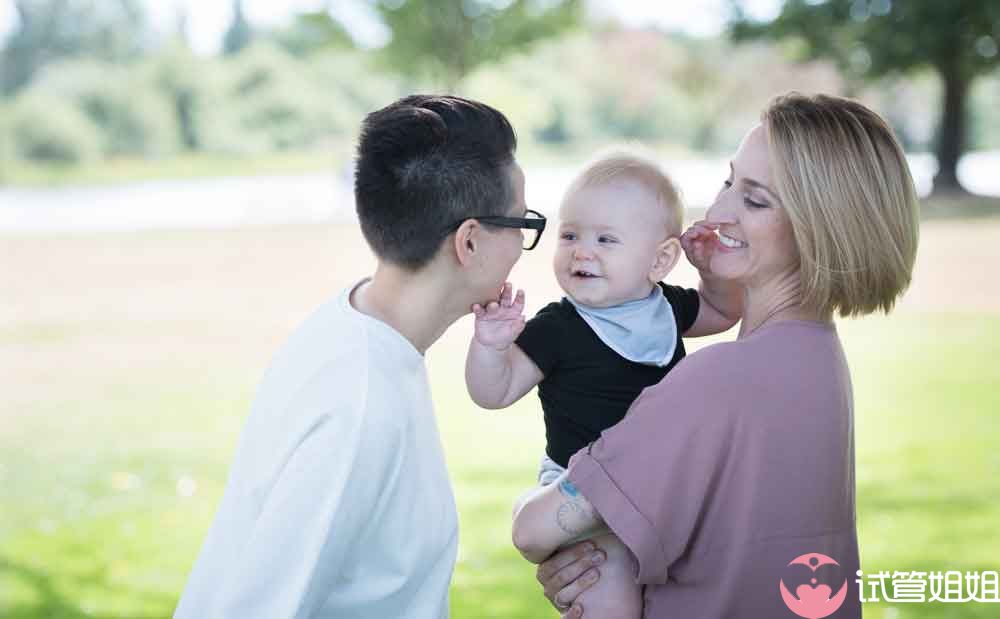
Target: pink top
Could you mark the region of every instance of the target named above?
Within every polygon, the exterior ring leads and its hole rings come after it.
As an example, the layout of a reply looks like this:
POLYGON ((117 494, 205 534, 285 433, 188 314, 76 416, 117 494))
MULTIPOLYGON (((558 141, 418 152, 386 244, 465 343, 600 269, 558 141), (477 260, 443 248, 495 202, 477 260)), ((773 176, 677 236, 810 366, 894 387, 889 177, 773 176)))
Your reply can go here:
POLYGON ((837 595, 846 585, 846 595, 833 619, 862 616, 855 579, 859 564, 855 517, 854 439, 852 393, 847 364, 834 326, 815 322, 785 321, 765 326, 745 339, 709 346, 685 358, 659 384, 645 389, 632 405, 625 419, 571 459, 569 476, 638 559, 638 582, 645 585, 645 618, 796 618, 788 606, 831 610, 840 600, 837 595), (808 563, 810 556, 791 566, 792 561, 810 553, 823 554, 840 564, 808 563))

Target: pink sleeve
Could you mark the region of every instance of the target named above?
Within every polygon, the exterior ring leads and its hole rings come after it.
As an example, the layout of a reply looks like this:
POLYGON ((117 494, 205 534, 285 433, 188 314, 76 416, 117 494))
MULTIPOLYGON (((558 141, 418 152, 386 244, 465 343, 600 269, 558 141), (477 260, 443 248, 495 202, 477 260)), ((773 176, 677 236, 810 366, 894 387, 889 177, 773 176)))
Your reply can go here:
POLYGON ((569 463, 569 478, 595 507, 608 525, 638 559, 637 581, 642 584, 662 584, 666 582, 670 565, 684 553, 699 525, 704 508, 717 487, 734 435, 728 406, 718 388, 710 384, 722 356, 709 350, 726 345, 718 345, 701 350, 683 360, 657 385, 647 388, 634 402, 622 422, 604 432, 598 440, 576 454, 569 463))

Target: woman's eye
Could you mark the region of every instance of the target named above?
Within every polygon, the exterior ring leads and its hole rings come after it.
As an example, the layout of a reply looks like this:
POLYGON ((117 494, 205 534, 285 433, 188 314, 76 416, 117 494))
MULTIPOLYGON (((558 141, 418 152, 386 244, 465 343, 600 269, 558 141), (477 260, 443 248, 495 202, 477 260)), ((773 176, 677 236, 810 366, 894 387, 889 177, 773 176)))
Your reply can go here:
POLYGON ((733 183, 731 182, 733 181, 726 179, 723 183, 723 187, 727 189, 731 187, 733 183))
POLYGON ((768 204, 761 202, 756 201, 747 196, 744 196, 744 202, 748 207, 753 208, 767 208, 768 204))

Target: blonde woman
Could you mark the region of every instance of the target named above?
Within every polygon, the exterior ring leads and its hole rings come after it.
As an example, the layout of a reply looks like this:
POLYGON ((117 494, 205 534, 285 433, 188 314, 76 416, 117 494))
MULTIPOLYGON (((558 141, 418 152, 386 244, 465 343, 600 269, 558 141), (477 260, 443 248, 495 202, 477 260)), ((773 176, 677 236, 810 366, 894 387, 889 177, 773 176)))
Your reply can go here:
POLYGON ((835 617, 860 617, 861 609, 854 579, 859 562, 855 517, 853 405, 850 377, 833 318, 889 311, 910 281, 918 240, 918 210, 912 180, 900 147, 886 123, 874 112, 850 99, 792 94, 775 99, 743 140, 706 221, 695 224, 681 239, 689 258, 703 274, 739 283, 743 290, 743 317, 737 341, 709 346, 687 357, 661 382, 640 394, 624 420, 574 456, 564 476, 527 499, 515 517, 514 541, 526 557, 541 564, 538 574, 548 596, 565 617, 587 617, 587 587, 597 580, 605 553, 590 541, 559 550, 571 540, 608 526, 635 556, 637 582, 645 587, 643 617, 736 618, 783 617, 794 604, 808 604, 835 617))

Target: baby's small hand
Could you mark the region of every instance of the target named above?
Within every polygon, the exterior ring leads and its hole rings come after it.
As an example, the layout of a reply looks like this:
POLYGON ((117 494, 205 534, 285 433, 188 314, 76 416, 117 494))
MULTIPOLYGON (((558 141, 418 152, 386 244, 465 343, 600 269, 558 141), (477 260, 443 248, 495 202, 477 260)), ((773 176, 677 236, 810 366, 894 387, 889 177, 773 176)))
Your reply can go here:
POLYGON ((472 309, 475 316, 475 339, 482 345, 501 351, 506 350, 513 343, 523 330, 525 325, 525 319, 523 315, 524 305, 524 291, 519 289, 516 295, 512 295, 513 288, 510 282, 505 282, 498 301, 490 301, 485 308, 479 304, 473 304, 472 309))
POLYGON ((711 272, 711 258, 719 242, 716 232, 719 225, 701 220, 693 223, 680 237, 680 241, 689 262, 701 272, 711 272))

